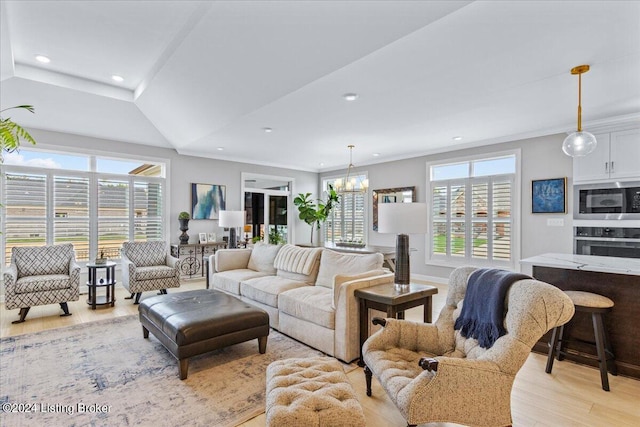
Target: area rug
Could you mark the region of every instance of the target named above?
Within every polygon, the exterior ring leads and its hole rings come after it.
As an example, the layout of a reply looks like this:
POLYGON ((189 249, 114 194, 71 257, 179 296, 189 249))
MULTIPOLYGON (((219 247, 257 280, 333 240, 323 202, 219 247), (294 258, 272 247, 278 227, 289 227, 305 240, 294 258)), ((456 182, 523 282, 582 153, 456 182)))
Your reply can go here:
POLYGON ((2 426, 209 426, 234 426, 264 412, 265 406, 265 372, 269 363, 282 358, 318 356, 322 353, 273 330, 269 334, 266 354, 259 354, 257 339, 190 359, 188 378, 182 382, 178 376, 177 362, 151 333, 149 339, 143 339, 141 327, 136 314, 125 317, 0 339, 0 400, 3 410, 0 417, 2 426))

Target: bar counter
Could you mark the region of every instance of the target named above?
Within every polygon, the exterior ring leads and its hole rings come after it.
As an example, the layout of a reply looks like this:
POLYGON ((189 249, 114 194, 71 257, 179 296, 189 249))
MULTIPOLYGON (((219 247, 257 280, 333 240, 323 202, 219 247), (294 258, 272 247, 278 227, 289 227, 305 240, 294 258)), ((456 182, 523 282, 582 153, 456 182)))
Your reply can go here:
MULTIPOLYGON (((552 284, 563 290, 580 290, 599 294, 610 298, 615 304, 611 312, 605 316, 605 324, 609 330, 619 374, 640 379, 640 294, 640 259, 552 253, 548 253, 521 260, 521 264, 532 267, 531 273, 534 278, 552 284)), ((572 320, 572 335, 593 341, 593 328, 590 316, 584 313, 577 313, 572 320)), ((548 353, 549 332, 534 346, 534 351, 548 353)), ((570 354, 566 358, 576 362, 596 366, 597 361, 570 354)), ((595 355, 595 349, 578 343, 571 343, 568 348, 581 351, 595 355)), ((527 269, 523 267, 523 272, 527 273, 527 269)))

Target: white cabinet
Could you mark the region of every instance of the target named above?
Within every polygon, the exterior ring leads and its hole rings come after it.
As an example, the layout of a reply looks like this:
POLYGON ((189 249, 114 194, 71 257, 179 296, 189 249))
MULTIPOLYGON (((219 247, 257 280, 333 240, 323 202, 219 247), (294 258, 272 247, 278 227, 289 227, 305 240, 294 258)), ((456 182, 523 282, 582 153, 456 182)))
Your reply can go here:
POLYGON ((597 145, 594 152, 584 157, 574 157, 573 162, 573 177, 574 183, 583 182, 595 182, 613 179, 617 180, 640 179, 640 129, 635 129, 608 133, 596 134, 597 145))

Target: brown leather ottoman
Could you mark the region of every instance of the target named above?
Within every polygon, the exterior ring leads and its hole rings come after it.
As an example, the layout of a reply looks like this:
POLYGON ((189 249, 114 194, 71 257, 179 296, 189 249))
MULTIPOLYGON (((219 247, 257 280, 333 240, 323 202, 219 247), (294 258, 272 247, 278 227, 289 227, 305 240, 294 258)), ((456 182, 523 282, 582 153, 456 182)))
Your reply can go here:
POLYGON ((265 311, 219 291, 205 289, 158 296, 143 300, 139 307, 139 317, 142 325, 144 338, 148 338, 149 330, 161 342, 178 361, 180 379, 186 379, 188 370, 188 358, 197 355, 257 338, 261 355, 265 353, 269 328, 269 316, 265 311))

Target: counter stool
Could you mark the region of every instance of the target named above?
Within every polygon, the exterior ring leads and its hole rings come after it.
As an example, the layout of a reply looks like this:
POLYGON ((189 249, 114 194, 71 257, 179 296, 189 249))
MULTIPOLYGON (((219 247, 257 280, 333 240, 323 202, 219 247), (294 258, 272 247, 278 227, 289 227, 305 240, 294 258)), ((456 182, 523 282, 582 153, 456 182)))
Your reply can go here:
MULTIPOLYGON (((578 355, 598 360, 602 386, 603 390, 609 391, 608 370, 613 375, 617 375, 617 369, 615 363, 615 357, 612 350, 609 337, 608 332, 604 326, 603 318, 603 314, 611 312, 614 302, 610 299, 601 295, 580 291, 564 291, 573 302, 577 312, 591 313, 595 338, 595 342, 573 339, 573 341, 579 341, 596 346, 597 357, 590 354, 578 352, 578 355)), ((566 353, 565 349, 567 342, 572 341, 564 336, 564 332, 565 325, 553 329, 549 350, 546 368, 546 373, 551 373, 555 354, 560 361, 566 353)))

